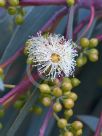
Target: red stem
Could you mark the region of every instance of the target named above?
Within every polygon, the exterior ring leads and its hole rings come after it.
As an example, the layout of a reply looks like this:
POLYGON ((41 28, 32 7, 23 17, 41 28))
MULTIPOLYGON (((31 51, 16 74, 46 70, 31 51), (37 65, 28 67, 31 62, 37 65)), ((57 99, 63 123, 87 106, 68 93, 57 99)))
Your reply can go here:
POLYGON ((74 37, 75 37, 75 36, 84 26, 88 21, 90 17, 89 15, 88 17, 87 17, 78 24, 75 29, 73 33, 74 37))
POLYGON ((85 27, 85 31, 81 34, 81 38, 82 37, 87 33, 91 26, 93 22, 95 15, 95 10, 93 5, 91 5, 90 10, 91 8, 91 13, 89 22, 86 28, 85 27))
POLYGON ((35 6, 44 5, 65 5, 66 4, 66 0, 22 0, 21 2, 20 0, 20 5, 23 6, 34 6, 37 5, 35 6))
MULTIPOLYGON (((3 104, 5 102, 11 97, 17 93, 17 96, 26 91, 27 91, 32 84, 30 80, 30 78, 26 78, 28 79, 21 81, 21 83, 14 88, 2 98, 0 98, 0 104, 3 104)), ((37 80, 39 76, 37 76, 39 75, 35 73, 33 74, 34 80, 37 80)), ((12 99, 12 101, 13 101, 13 100, 12 99)))
MULTIPOLYGON (((90 18, 90 16, 88 16, 80 22, 76 27, 73 33, 73 34, 74 40, 78 32, 80 32, 86 24, 90 18)), ((96 15, 94 15, 98 18, 101 18, 102 16, 102 12, 96 12, 96 15)), ((100 40, 102 40, 102 35, 98 35, 97 38, 100 40)))
POLYGON ((95 135, 93 136, 100 136, 101 131, 102 127, 102 112, 97 126, 95 135))
MULTIPOLYGON (((66 5, 66 0, 21 0, 19 5, 22 6, 39 6, 42 5, 40 6, 45 5, 66 5)), ((85 1, 87 0, 75 0, 75 2, 79 4, 79 5, 84 7, 87 8, 91 7, 92 3, 94 5, 96 9, 101 9, 102 7, 102 1, 100 0, 93 0, 93 3, 89 1, 92 1, 90 0, 85 1)))

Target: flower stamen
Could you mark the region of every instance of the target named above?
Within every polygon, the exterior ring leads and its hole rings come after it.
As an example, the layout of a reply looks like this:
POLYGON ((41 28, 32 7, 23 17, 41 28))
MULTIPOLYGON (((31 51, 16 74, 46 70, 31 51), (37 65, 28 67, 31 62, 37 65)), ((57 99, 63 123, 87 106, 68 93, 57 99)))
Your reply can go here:
POLYGON ((59 54, 55 53, 54 52, 51 56, 51 61, 54 63, 58 63, 60 60, 61 59, 59 54))

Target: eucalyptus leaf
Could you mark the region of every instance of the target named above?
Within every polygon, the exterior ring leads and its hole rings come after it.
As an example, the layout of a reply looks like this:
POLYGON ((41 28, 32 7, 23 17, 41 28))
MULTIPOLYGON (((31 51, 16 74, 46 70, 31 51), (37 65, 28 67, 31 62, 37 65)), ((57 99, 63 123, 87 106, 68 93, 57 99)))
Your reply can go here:
POLYGON ((32 94, 28 99, 26 103, 23 108, 22 108, 20 112, 16 118, 14 122, 11 126, 9 130, 7 131, 9 132, 5 132, 7 136, 14 136, 18 129, 19 127, 20 129, 20 126, 28 114, 31 107, 35 102, 37 98, 38 94, 37 92, 36 94, 36 90, 38 89, 35 89, 32 94))
POLYGON ((0 136, 5 136, 5 134, 11 126, 12 124, 15 120, 16 116, 17 116, 19 111, 14 110, 13 108, 8 108, 10 109, 5 112, 7 112, 5 116, 4 117, 3 122, 6 122, 6 124, 0 132, 0 136), (9 117, 10 114, 10 119, 9 117), (12 112, 12 113, 11 114, 11 112, 12 112))

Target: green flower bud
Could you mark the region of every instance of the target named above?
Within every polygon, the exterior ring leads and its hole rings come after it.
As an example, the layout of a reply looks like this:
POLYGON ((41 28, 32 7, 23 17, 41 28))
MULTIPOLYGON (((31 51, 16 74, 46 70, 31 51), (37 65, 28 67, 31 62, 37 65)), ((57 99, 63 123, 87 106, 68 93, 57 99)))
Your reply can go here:
POLYGON ((80 80, 76 78, 72 78, 71 81, 73 87, 77 87, 80 83, 80 80))
POLYGON ((55 87, 52 92, 52 94, 56 97, 58 97, 62 96, 62 91, 59 87, 55 87))
POLYGON ((22 100, 18 100, 14 103, 14 107, 19 110, 23 107, 24 103, 22 100))
POLYGON ((82 129, 80 129, 76 131, 76 136, 81 136, 82 134, 82 129))
POLYGON ((15 15, 17 11, 16 8, 17 7, 13 7, 11 6, 9 7, 8 8, 8 13, 11 15, 15 15))
POLYGON ((71 91, 72 87, 72 84, 70 82, 66 83, 68 82, 64 82, 63 84, 62 82, 62 87, 61 87, 64 92, 66 92, 71 91))
POLYGON ((53 80, 49 80, 48 83, 50 86, 59 86, 60 84, 60 83, 59 79, 55 79, 53 80))
POLYGON ((73 100, 69 98, 70 99, 65 99, 63 102, 64 106, 66 109, 70 109, 74 107, 74 101, 73 100))
POLYGON ((90 39, 89 43, 89 47, 94 48, 92 47, 97 47, 98 43, 98 39, 97 38, 94 38, 90 39))
POLYGON ((59 102, 55 102, 57 103, 54 103, 53 108, 54 112, 60 112, 62 110, 62 106, 59 102))
POLYGON ((82 57, 78 57, 76 61, 78 67, 81 67, 87 63, 87 58, 84 56, 80 56, 82 57))
POLYGON ((24 19, 22 15, 20 14, 18 14, 15 18, 15 23, 18 25, 20 25, 24 23, 24 19))
POLYGON ((5 7, 6 3, 6 1, 4 0, 0 0, 0 7, 5 7))
POLYGON ((41 93, 51 93, 51 89, 50 89, 49 85, 45 84, 41 84, 40 86, 39 84, 39 89, 41 93))
POLYGON ((76 93, 72 92, 70 94, 69 92, 68 98, 73 99, 71 100, 76 101, 78 97, 76 93))
POLYGON ((67 110, 64 111, 64 115, 66 118, 70 118, 73 114, 73 110, 71 109, 67 110))
POLYGON ((52 102, 50 97, 45 97, 42 99, 42 103, 45 107, 49 107, 51 105, 51 101, 52 102))
POLYGON ((89 40, 86 38, 81 38, 80 41, 80 45, 84 48, 90 47, 89 46, 89 40))
POLYGON ((93 62, 99 61, 98 60, 98 55, 96 54, 89 54, 89 56, 88 56, 90 61, 93 62))
POLYGON ((75 0, 66 0, 66 1, 68 5, 69 6, 73 6, 75 4, 75 0))
POLYGON ((12 6, 18 6, 19 4, 19 0, 8 0, 9 4, 12 6))
POLYGON ((67 125, 67 120, 63 118, 62 118, 58 120, 57 124, 59 128, 64 129, 67 125))
POLYGON ((71 83, 71 82, 70 78, 64 77, 63 78, 62 83, 68 82, 66 83, 71 83))
POLYGON ((88 52, 89 56, 90 54, 94 54, 98 55, 99 54, 98 50, 93 48, 94 49, 90 49, 88 52))
POLYGON ((70 91, 62 93, 65 94, 63 95, 68 97, 70 93, 70 91))
POLYGON ((83 128, 83 124, 79 121, 75 121, 72 123, 72 127, 76 130, 78 130, 83 128))
POLYGON ((33 64, 33 62, 32 58, 28 58, 27 60, 27 64, 33 64))
POLYGON ((65 132, 64 135, 65 136, 74 136, 73 133, 68 131, 69 132, 65 132))

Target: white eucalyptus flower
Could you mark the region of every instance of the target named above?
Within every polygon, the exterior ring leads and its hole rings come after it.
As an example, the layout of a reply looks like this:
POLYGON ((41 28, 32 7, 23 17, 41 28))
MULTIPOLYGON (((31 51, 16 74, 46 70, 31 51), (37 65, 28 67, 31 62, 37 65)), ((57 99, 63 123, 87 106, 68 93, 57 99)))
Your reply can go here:
POLYGON ((28 59, 32 59, 33 65, 33 66, 37 66, 39 73, 44 74, 52 79, 56 78, 58 76, 64 76, 69 77, 71 74, 72 76, 75 69, 76 64, 75 57, 77 56, 77 52, 75 48, 75 43, 71 42, 73 41, 71 40, 66 41, 63 36, 55 34, 49 34, 46 36, 44 36, 40 34, 39 33, 37 37, 31 37, 27 42, 26 50, 28 54, 28 59))

